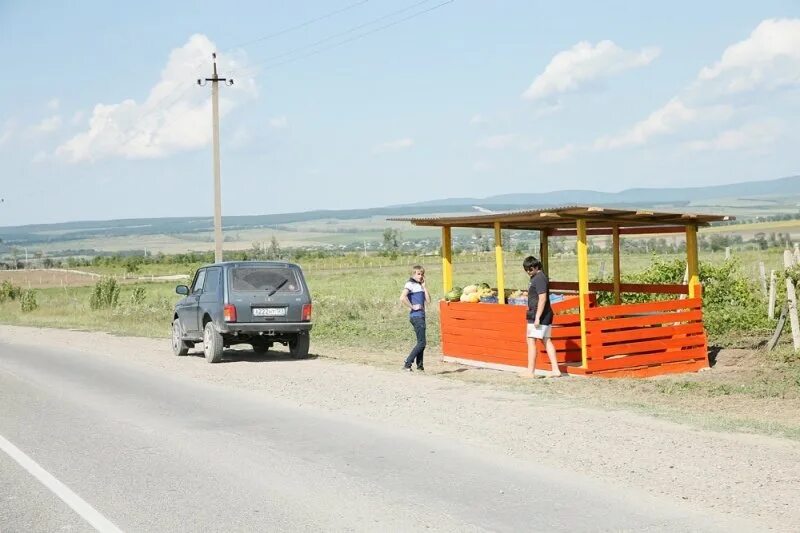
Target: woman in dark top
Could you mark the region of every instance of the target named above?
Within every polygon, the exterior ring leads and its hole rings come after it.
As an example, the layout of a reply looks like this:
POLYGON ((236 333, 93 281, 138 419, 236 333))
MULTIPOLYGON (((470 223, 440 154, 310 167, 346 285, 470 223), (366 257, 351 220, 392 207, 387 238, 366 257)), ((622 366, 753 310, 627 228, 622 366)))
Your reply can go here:
POLYGON ((551 330, 553 319, 553 313, 549 298, 549 281, 542 269, 542 262, 532 256, 528 256, 523 262, 523 268, 530 277, 530 285, 528 291, 527 331, 528 363, 528 370, 532 375, 535 371, 536 339, 540 339, 544 344, 552 368, 547 377, 560 377, 561 373, 557 364, 555 348, 551 339, 551 330))

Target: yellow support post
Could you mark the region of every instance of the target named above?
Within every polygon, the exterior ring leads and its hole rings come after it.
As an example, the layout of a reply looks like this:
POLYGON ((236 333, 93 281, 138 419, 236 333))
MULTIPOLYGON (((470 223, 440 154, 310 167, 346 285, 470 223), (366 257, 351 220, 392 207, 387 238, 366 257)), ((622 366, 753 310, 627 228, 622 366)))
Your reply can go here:
POLYGON ((452 255, 451 228, 448 226, 442 226, 442 261, 443 283, 443 292, 446 293, 450 291, 453 285, 452 276, 452 255))
POLYGON ((578 270, 578 279, 580 314, 581 350, 582 368, 587 368, 587 341, 586 324, 587 298, 589 289, 587 230, 586 219, 577 219, 577 248, 578 270))
POLYGON ((620 263, 620 238, 619 227, 615 225, 612 229, 613 266, 613 287, 614 301, 617 305, 621 304, 620 283, 621 272, 620 263))
POLYGON ((686 244, 687 260, 688 282, 688 292, 689 298, 693 298, 697 296, 696 291, 699 281, 698 255, 697 232, 697 225, 686 225, 686 244))
POLYGON ((498 296, 498 304, 505 304, 504 281, 504 270, 503 257, 502 242, 501 227, 499 222, 495 222, 494 225, 495 250, 496 260, 497 286, 498 296))
POLYGON ((549 267, 548 234, 548 230, 540 230, 540 260, 542 263, 542 270, 549 279, 549 267))

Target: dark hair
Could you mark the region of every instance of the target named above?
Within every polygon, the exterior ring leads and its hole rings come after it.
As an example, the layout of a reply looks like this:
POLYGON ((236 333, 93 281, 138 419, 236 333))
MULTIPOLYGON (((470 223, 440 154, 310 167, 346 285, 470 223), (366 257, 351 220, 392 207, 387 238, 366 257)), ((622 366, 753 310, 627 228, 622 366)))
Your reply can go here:
POLYGON ((543 265, 541 264, 543 263, 533 256, 529 256, 524 259, 523 263, 523 267, 526 272, 529 272, 534 269, 541 270, 543 265))

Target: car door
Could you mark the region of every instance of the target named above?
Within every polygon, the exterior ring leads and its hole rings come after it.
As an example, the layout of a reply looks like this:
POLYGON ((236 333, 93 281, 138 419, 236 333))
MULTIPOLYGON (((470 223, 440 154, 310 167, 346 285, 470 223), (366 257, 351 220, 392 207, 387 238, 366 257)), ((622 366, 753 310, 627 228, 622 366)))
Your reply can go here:
POLYGON ((219 267, 210 267, 206 269, 205 278, 203 285, 203 289, 199 299, 197 317, 198 323, 198 327, 202 329, 202 317, 206 312, 214 319, 220 319, 221 311, 223 304, 220 292, 220 282, 222 269, 219 267))
POLYGON ((186 298, 186 305, 184 309, 184 315, 181 319, 186 332, 192 335, 197 336, 200 332, 199 309, 199 304, 203 289, 206 273, 206 269, 199 269, 190 288, 190 293, 186 298))

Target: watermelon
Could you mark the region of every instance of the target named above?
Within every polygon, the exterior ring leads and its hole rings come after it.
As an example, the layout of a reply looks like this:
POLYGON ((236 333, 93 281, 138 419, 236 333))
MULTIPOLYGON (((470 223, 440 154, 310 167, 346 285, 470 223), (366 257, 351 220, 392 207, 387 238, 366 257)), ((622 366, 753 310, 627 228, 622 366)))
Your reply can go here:
POLYGON ((455 287, 444 296, 447 301, 459 301, 462 295, 463 291, 460 287, 455 287))

